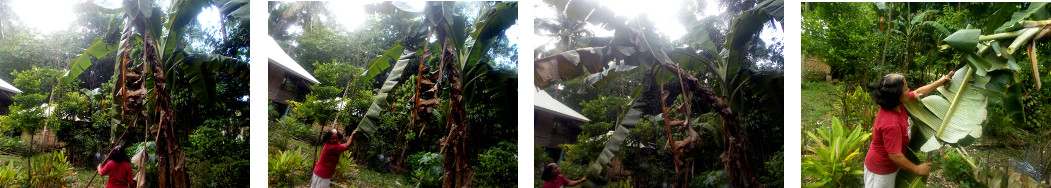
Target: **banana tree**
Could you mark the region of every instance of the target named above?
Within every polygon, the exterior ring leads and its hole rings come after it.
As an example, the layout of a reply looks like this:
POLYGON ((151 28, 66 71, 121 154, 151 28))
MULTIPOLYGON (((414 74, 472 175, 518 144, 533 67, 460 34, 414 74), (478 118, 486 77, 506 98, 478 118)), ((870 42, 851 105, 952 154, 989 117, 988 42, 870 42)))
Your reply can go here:
POLYGON ((535 60, 535 85, 542 88, 554 85, 555 81, 572 79, 586 76, 585 83, 594 87, 601 87, 611 79, 615 79, 631 71, 645 71, 649 76, 633 93, 631 108, 623 112, 613 134, 600 155, 590 166, 587 185, 598 186, 608 183, 604 176, 606 167, 642 114, 658 114, 664 122, 669 147, 673 152, 676 171, 679 176, 677 186, 685 186, 691 176, 687 173, 685 159, 693 154, 691 149, 700 138, 690 125, 697 115, 690 111, 691 102, 694 97, 713 108, 723 121, 723 136, 728 143, 721 159, 734 187, 747 187, 760 186, 751 163, 747 161, 747 139, 740 128, 735 113, 740 107, 734 107, 744 87, 748 87, 759 93, 767 93, 758 87, 769 88, 770 97, 764 97, 763 102, 779 103, 780 97, 775 97, 777 88, 783 84, 775 74, 755 74, 750 69, 751 62, 746 58, 750 44, 767 21, 782 19, 783 1, 771 0, 760 2, 753 8, 744 12, 734 22, 721 49, 710 40, 704 40, 700 51, 669 49, 661 44, 651 24, 644 20, 619 17, 611 10, 593 1, 565 1, 551 0, 545 1, 572 18, 588 22, 616 31, 610 42, 601 45, 567 51, 535 60), (657 93, 658 99, 637 98, 641 89, 657 93), (683 140, 674 140, 673 128, 685 131, 683 140), (682 96, 682 103, 669 105, 667 100, 682 96), (678 92, 664 89, 666 85, 677 88, 678 92), (645 104, 639 100, 653 101, 659 104, 645 104), (701 72, 700 78, 690 72, 701 72), (714 84, 719 90, 714 90, 708 84, 714 84), (661 109, 657 113, 649 109, 661 109), (767 79, 756 79, 765 75, 767 79))
POLYGON ((215 74, 220 72, 248 80, 248 63, 242 60, 213 54, 201 54, 184 51, 185 45, 183 41, 187 29, 200 12, 207 6, 220 7, 220 12, 223 16, 244 21, 248 20, 248 0, 174 0, 166 13, 150 0, 126 0, 123 4, 123 20, 112 23, 123 23, 123 27, 112 27, 109 35, 95 43, 70 64, 71 68, 61 80, 64 84, 70 82, 93 64, 91 57, 99 58, 114 50, 117 52, 115 77, 117 85, 112 94, 117 105, 112 108, 120 113, 124 123, 136 125, 136 122, 146 122, 146 134, 154 137, 158 152, 158 187, 189 187, 184 157, 175 130, 179 128, 171 102, 170 91, 190 90, 203 98, 205 103, 215 98, 215 74), (190 88, 180 88, 177 79, 187 79, 190 88))
MULTIPOLYGON (((475 103, 483 97, 500 97, 514 91, 505 89, 506 82, 514 80, 513 76, 491 72, 495 65, 485 58, 499 36, 517 21, 518 4, 514 2, 498 3, 479 14, 472 27, 473 31, 468 34, 467 17, 457 12, 456 2, 428 2, 423 14, 428 36, 433 33, 438 45, 424 48, 422 53, 407 49, 394 66, 365 116, 356 129, 369 135, 374 134, 381 116, 391 104, 387 97, 395 86, 413 75, 403 75, 405 67, 409 64, 413 54, 422 54, 420 66, 416 82, 417 92, 411 99, 414 103, 412 120, 416 122, 421 119, 417 113, 430 113, 439 105, 448 107, 448 111, 442 113, 450 133, 442 139, 443 169, 443 187, 457 187, 470 186, 473 180, 473 173, 469 166, 469 159, 478 154, 477 142, 471 140, 470 127, 465 121, 466 117, 465 105, 475 103), (445 102, 438 101, 437 94, 443 87, 449 95, 449 100, 445 102), (424 72, 431 69, 422 62, 426 60, 438 61, 434 71, 424 72), (438 57, 428 58, 431 53, 438 53, 438 57)), ((383 66, 373 69, 371 64, 366 77, 377 75, 376 71, 383 71, 383 66)))
MULTIPOLYGON (((924 26, 931 27, 933 28, 936 34, 948 33, 946 29, 940 23, 932 21, 924 21, 928 19, 927 14, 938 13, 938 10, 926 10, 918 13, 910 14, 908 18, 902 16, 905 15, 899 15, 899 17, 893 21, 894 27, 890 27, 889 32, 900 35, 904 41, 905 52, 910 52, 908 51, 918 44, 913 43, 914 38, 919 35, 924 31, 924 26)), ((911 53, 905 53, 903 57, 904 68, 903 70, 907 73, 909 65, 912 62, 911 53)))
MULTIPOLYGON (((1013 78, 1020 68, 1017 64, 1018 49, 1025 45, 1032 65, 1038 89, 1040 85, 1037 63, 1035 45, 1051 33, 1048 21, 1030 21, 1025 19, 1047 19, 1046 14, 1033 14, 1046 10, 1047 3, 1031 3, 1028 9, 1018 11, 997 28, 989 26, 985 29, 996 28, 987 35, 982 35, 982 29, 962 29, 945 38, 943 49, 954 48, 966 62, 956 73, 948 86, 937 87, 938 93, 915 100, 904 102, 914 123, 914 135, 909 147, 927 152, 939 149, 946 145, 967 146, 982 136, 982 127, 987 121, 987 109, 991 106, 1000 106, 1013 121, 1024 121, 1024 113, 1021 102, 1021 86, 1013 78)), ((917 177, 907 177, 908 181, 915 182, 917 177)), ((980 167, 971 164, 976 170, 980 167)))
MULTIPOLYGON (((1024 45, 1030 46, 1029 55, 1034 66, 1038 63, 1034 46, 1041 37, 1045 37, 1051 30, 1045 22, 1021 20, 1032 15, 1032 10, 1043 10, 1047 3, 1033 3, 1029 10, 1021 11, 1015 14, 1015 19, 1006 22, 991 35, 981 35, 981 29, 962 29, 945 38, 943 48, 954 48, 966 61, 966 65, 958 70, 948 87, 942 86, 937 89, 940 95, 933 95, 904 103, 912 117, 918 121, 920 133, 927 139, 920 149, 925 152, 938 149, 944 144, 955 144, 963 140, 965 145, 981 136, 981 126, 986 120, 986 109, 991 101, 1001 103, 1010 116, 1016 119, 1023 118, 1020 95, 1020 84, 1014 84, 1013 74, 1019 70, 1016 57, 1019 48, 1024 45), (1012 28, 1017 31, 1006 31, 1012 28)), ((1039 70, 1034 69, 1034 74, 1039 70)))

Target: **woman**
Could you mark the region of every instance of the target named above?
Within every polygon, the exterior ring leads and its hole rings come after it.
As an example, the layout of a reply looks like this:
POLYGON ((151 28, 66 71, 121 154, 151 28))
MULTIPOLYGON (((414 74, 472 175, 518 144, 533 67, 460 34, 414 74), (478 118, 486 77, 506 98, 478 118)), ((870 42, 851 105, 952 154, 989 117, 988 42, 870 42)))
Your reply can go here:
POLYGON ((902 105, 906 101, 924 97, 939 86, 945 85, 949 83, 954 72, 950 72, 949 74, 930 84, 918 88, 914 91, 910 91, 904 77, 899 74, 892 74, 884 76, 881 80, 872 96, 874 100, 880 107, 875 119, 869 151, 867 153, 864 164, 864 175, 865 187, 894 187, 896 175, 899 169, 904 169, 919 175, 928 175, 931 163, 924 163, 917 165, 906 159, 903 153, 909 140, 908 110, 902 105))
POLYGON ((97 166, 97 173, 102 176, 109 176, 107 181, 106 188, 122 188, 133 187, 132 182, 133 182, 132 175, 132 168, 127 155, 123 147, 118 146, 112 150, 109 155, 109 160, 97 166))
POLYGON ((313 176, 311 182, 311 188, 328 188, 331 182, 331 178, 335 171, 335 169, 339 163, 340 158, 339 155, 348 150, 354 139, 353 139, 357 132, 353 132, 349 138, 345 143, 339 143, 343 136, 335 129, 326 132, 322 138, 326 141, 313 171, 313 176))
POLYGON ((542 188, 559 188, 564 186, 566 187, 570 187, 578 185, 583 182, 586 181, 586 177, 580 179, 576 181, 570 181, 560 174, 560 170, 557 164, 553 163, 549 163, 549 164, 545 166, 541 179, 545 181, 542 188))

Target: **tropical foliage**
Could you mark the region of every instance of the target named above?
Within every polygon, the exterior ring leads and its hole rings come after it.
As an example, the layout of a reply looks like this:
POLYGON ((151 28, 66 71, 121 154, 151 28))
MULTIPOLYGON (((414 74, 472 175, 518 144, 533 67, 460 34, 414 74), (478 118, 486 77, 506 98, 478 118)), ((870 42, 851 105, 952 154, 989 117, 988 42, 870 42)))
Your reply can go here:
MULTIPOLYGON (((508 118, 507 114, 516 114, 516 45, 503 33, 517 22, 517 2, 428 2, 419 7, 399 2, 387 2, 364 5, 369 18, 360 28, 344 31, 336 21, 318 21, 314 18, 331 15, 316 3, 271 3, 271 19, 280 24, 270 29, 304 27, 302 33, 281 33, 273 38, 287 38, 300 44, 288 49, 298 62, 312 62, 320 58, 331 58, 332 63, 317 63, 304 67, 315 74, 321 83, 314 86, 303 102, 290 102, 293 114, 270 123, 283 125, 282 129, 299 129, 292 126, 314 129, 332 127, 347 131, 359 131, 352 154, 355 161, 367 170, 358 169, 358 174, 368 174, 372 171, 408 175, 412 185, 429 186, 514 186, 514 179, 499 178, 515 166, 513 149, 517 132, 517 118, 508 118), (352 53, 331 52, 321 46, 332 46, 352 53), (331 108, 337 104, 352 104, 343 109, 331 108), (482 182, 480 176, 493 177, 482 182)), ((272 140, 271 145, 293 145, 306 139, 294 139, 289 141, 272 140)), ((363 177, 354 181, 369 181, 363 177)))
MULTIPOLYGON (((552 33, 567 41, 559 41, 558 49, 566 49, 534 61, 535 85, 540 88, 546 88, 578 78, 583 78, 583 86, 590 88, 619 87, 630 100, 614 109, 623 109, 617 113, 611 134, 596 158, 588 167, 588 186, 601 186, 613 181, 610 169, 614 161, 634 132, 643 121, 663 126, 655 136, 671 154, 670 162, 675 175, 669 183, 675 186, 686 186, 695 175, 688 169, 696 165, 704 165, 701 148, 702 137, 695 126, 710 127, 709 121, 723 125, 718 129, 710 129, 721 136, 706 135, 709 139, 722 143, 724 150, 719 160, 730 180, 729 185, 744 187, 759 186, 760 182, 752 163, 754 154, 747 151, 750 144, 742 124, 741 112, 758 112, 775 122, 781 121, 779 106, 783 83, 778 65, 766 66, 757 61, 766 60, 752 49, 767 49, 756 37, 767 23, 779 23, 783 16, 783 1, 772 1, 733 3, 740 15, 729 19, 730 26, 723 30, 708 27, 704 22, 713 22, 719 18, 707 18, 700 22, 684 20, 686 27, 699 32, 686 34, 691 38, 677 42, 687 48, 674 48, 661 38, 652 23, 645 19, 619 16, 609 8, 593 1, 546 1, 566 16, 579 22, 593 24, 615 31, 612 38, 601 39, 595 38, 586 43, 574 42, 590 40, 585 38, 572 39, 573 33, 552 33), (628 86, 610 86, 609 84, 635 73, 641 74, 641 80, 630 81, 628 86), (758 108, 749 108, 755 103, 758 108)), ((577 27, 573 25, 563 25, 564 29, 577 27)))
POLYGON ((129 157, 139 155, 133 166, 140 186, 155 187, 245 187, 248 180, 247 138, 248 42, 248 1, 234 0, 196 1, 171 1, 169 5, 159 5, 154 1, 127 1, 118 6, 79 2, 70 7, 77 17, 68 31, 43 32, 22 24, 8 25, 24 21, 9 11, 12 4, 0 3, 3 43, 0 47, 3 58, 19 59, 2 63, 0 78, 11 82, 24 92, 13 96, 16 104, 2 110, 0 117, 3 145, 0 149, 2 156, 15 155, 26 159, 24 163, 7 161, 0 157, 0 163, 15 164, 21 173, 12 184, 54 187, 101 185, 105 178, 96 177, 95 166, 107 159, 106 153, 116 146, 128 147, 129 157), (204 11, 218 11, 220 24, 205 23, 197 17, 204 11), (27 141, 14 137, 24 135, 27 141), (169 120, 180 119, 178 123, 169 120))
MULTIPOLYGON (((1030 102, 1043 100, 1047 89, 1042 89, 1039 54, 1047 52, 1044 42, 1046 27, 1042 20, 1047 19, 1047 3, 803 3, 803 53, 831 67, 831 77, 840 79, 847 87, 862 86, 871 90, 882 75, 890 73, 903 73, 910 86, 924 85, 950 71, 956 71, 948 84, 938 87, 936 92, 905 103, 913 123, 910 150, 906 155, 913 162, 922 162, 925 156, 952 157, 952 160, 939 160, 953 165, 940 170, 961 182, 952 182, 974 187, 974 181, 990 187, 1006 186, 1002 178, 1011 175, 994 169, 997 164, 975 163, 978 159, 969 157, 966 152, 990 152, 989 148, 967 148, 970 144, 994 142, 1012 142, 1028 146, 1028 141, 1014 139, 1033 134, 1042 134, 1046 129, 1035 129, 1030 121, 1041 115, 1034 114, 1047 106, 1030 102), (844 18, 828 17, 836 12, 859 12, 844 18), (937 155, 930 154, 947 146, 956 148, 937 155), (988 178, 991 174, 999 174, 994 178, 988 178)), ((947 182, 928 182, 927 178, 901 172, 898 186, 942 185, 947 182)), ((811 179, 803 183, 819 181, 811 179)))

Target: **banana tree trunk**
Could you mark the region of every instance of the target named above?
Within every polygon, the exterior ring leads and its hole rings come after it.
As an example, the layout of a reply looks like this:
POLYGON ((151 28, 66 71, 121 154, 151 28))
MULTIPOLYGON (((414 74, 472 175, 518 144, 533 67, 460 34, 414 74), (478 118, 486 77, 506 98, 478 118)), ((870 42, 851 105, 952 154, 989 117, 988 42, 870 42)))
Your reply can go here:
POLYGON ((445 172, 443 180, 443 187, 470 187, 473 180, 473 172, 469 167, 468 160, 470 156, 468 151, 469 135, 468 126, 465 122, 465 115, 463 99, 463 94, 460 77, 460 70, 456 69, 454 58, 455 50, 448 45, 448 40, 446 40, 446 44, 443 50, 442 61, 442 68, 447 76, 450 89, 450 113, 447 117, 447 122, 450 130, 447 136, 442 139, 443 168, 445 172))
POLYGON ((165 68, 158 54, 156 40, 150 37, 148 30, 143 33, 144 38, 143 43, 143 59, 150 67, 150 71, 153 77, 153 90, 154 100, 153 104, 156 110, 157 124, 155 127, 158 136, 156 141, 158 152, 158 187, 163 188, 189 188, 184 159, 184 154, 181 150, 178 143, 178 138, 175 131, 175 126, 174 111, 171 105, 169 92, 166 82, 165 68))
POLYGON ((727 140, 726 151, 720 156, 720 160, 730 179, 730 183, 731 187, 765 187, 758 180, 750 162, 748 160, 748 154, 747 139, 740 128, 736 116, 728 104, 727 104, 709 88, 705 86, 696 78, 675 64, 662 64, 663 68, 673 73, 684 75, 683 81, 687 91, 692 91, 694 95, 699 97, 712 106, 714 111, 719 114, 723 121, 723 132, 724 136, 727 140))

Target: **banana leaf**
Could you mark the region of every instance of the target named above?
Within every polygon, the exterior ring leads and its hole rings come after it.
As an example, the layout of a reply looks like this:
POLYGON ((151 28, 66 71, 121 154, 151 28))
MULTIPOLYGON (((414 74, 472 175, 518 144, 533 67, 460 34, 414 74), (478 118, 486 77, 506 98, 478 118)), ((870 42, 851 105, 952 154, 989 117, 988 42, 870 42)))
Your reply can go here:
MULTIPOLYGON (((409 50, 404 50, 400 53, 400 57, 388 75, 382 87, 377 93, 364 118, 362 118, 355 130, 370 136, 378 129, 381 120, 380 115, 388 109, 390 109, 391 102, 389 97, 398 84, 404 81, 403 74, 407 65, 414 56, 416 52, 409 50)), ((401 49, 401 46, 396 46, 391 49, 401 49)), ((399 54, 390 54, 394 56, 399 54)), ((377 58, 382 59, 383 57, 377 58)))
POLYGON ((975 138, 981 137, 982 125, 987 118, 987 110, 988 102, 986 97, 980 93, 974 85, 980 85, 984 87, 989 79, 972 79, 975 71, 964 65, 953 77, 949 87, 942 86, 937 89, 941 95, 931 95, 918 100, 911 100, 905 103, 911 117, 920 121, 915 121, 920 130, 918 135, 914 133, 913 139, 927 139, 920 150, 926 152, 938 149, 945 143, 955 144, 964 138, 969 136, 975 138), (985 84, 975 80, 985 80, 985 84))
POLYGON ((99 38, 88 48, 77 58, 71 63, 70 68, 63 77, 60 78, 60 82, 64 85, 70 83, 86 70, 86 69, 92 65, 91 57, 97 58, 95 59, 101 58, 107 54, 111 51, 115 50, 118 47, 114 44, 108 44, 99 38))
POLYGON ((228 74, 244 80, 249 80, 249 67, 248 63, 240 60, 216 54, 196 53, 183 53, 176 54, 175 61, 181 63, 180 67, 184 73, 184 77, 188 78, 193 91, 199 96, 203 98, 203 102, 209 102, 213 101, 217 98, 216 94, 217 82, 215 78, 215 72, 220 72, 228 74))
POLYGON ((601 152, 596 160, 589 165, 588 180, 584 187, 591 187, 604 185, 606 181, 603 175, 606 166, 620 150, 621 146, 626 139, 630 131, 629 129, 635 127, 641 117, 642 113, 638 108, 645 106, 645 104, 640 102, 638 97, 644 87, 638 86, 632 92, 632 101, 627 104, 627 110, 620 115, 621 119, 614 132, 606 143, 604 148, 601 152))

